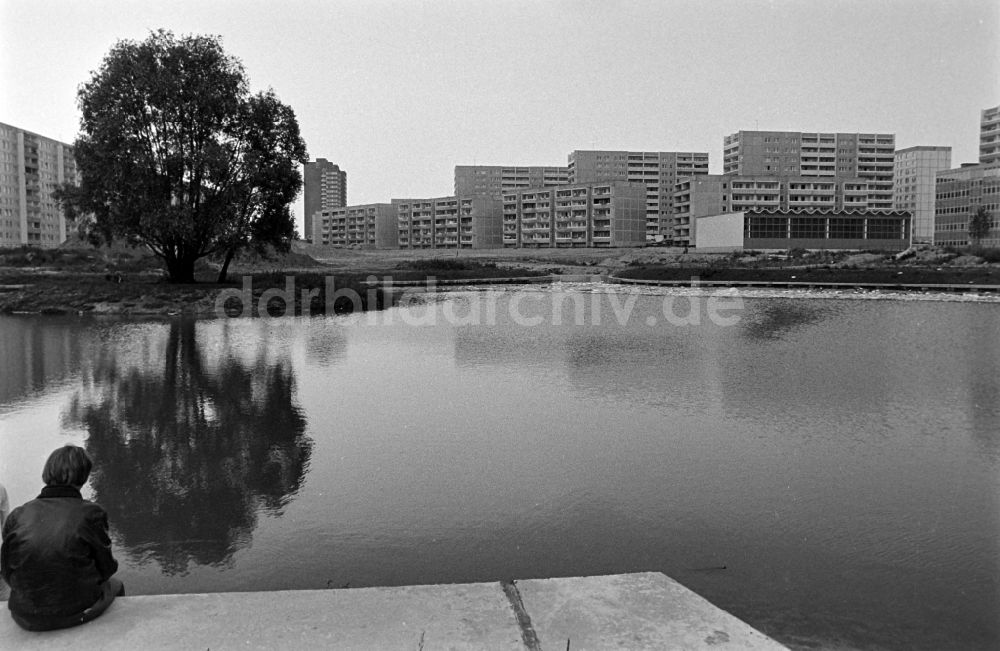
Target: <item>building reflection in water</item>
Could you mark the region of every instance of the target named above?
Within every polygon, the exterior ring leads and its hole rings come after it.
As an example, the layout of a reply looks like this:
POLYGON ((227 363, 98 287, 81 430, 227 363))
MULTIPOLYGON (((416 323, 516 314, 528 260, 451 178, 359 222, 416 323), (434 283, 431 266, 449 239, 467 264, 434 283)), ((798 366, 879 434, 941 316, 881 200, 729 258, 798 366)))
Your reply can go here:
POLYGON ((225 333, 184 320, 165 327, 165 342, 137 356, 106 348, 94 362, 66 414, 66 420, 84 428, 88 434, 86 446, 96 463, 91 482, 95 499, 108 511, 114 538, 137 562, 156 561, 167 574, 185 573, 189 564, 222 565, 230 563, 234 552, 248 544, 261 509, 278 514, 302 485, 313 443, 305 434, 306 421, 295 400, 295 379, 289 357, 269 358, 263 345, 252 362, 230 349, 225 333))
MULTIPOLYGON (((673 418, 715 412, 729 420, 762 419, 772 429, 783 425, 789 432, 829 428, 822 423, 851 423, 859 432, 907 414, 919 414, 926 405, 937 404, 936 409, 954 411, 940 400, 945 392, 975 396, 976 406, 969 412, 977 419, 994 417, 995 375, 996 347, 984 344, 996 338, 995 320, 977 318, 981 306, 850 300, 746 299, 737 325, 721 326, 704 317, 699 325, 677 326, 665 323, 661 317, 662 296, 643 296, 635 304, 628 322, 616 322, 606 295, 583 295, 584 314, 592 315, 592 301, 602 301, 602 321, 551 327, 551 313, 541 310, 545 328, 516 325, 501 305, 496 324, 455 328, 455 361, 460 367, 503 366, 563 379, 578 391, 597 399, 619 400, 668 410, 673 418), (933 332, 948 331, 950 322, 968 313, 977 324, 969 326, 971 347, 964 336, 951 350, 942 349, 933 332), (942 388, 938 374, 925 372, 929 368, 954 367, 955 377, 965 376, 955 355, 974 371, 968 381, 942 388)), ((984 424, 973 427, 976 432, 996 431, 984 424)), ((979 435, 988 447, 989 435, 979 435)))
MULTIPOLYGON (((725 328, 713 324, 703 314, 698 325, 678 326, 665 322, 663 315, 663 297, 641 295, 629 309, 627 319, 618 319, 611 308, 612 300, 622 304, 626 298, 595 293, 581 293, 564 302, 562 323, 554 327, 551 305, 540 299, 541 327, 517 325, 504 306, 497 310, 496 324, 464 326, 455 329, 455 362, 460 367, 502 366, 564 379, 577 391, 593 399, 631 402, 644 407, 662 407, 698 414, 709 408, 717 391, 717 357, 714 353, 725 335, 725 328), (573 319, 574 300, 580 301, 584 318, 578 322, 573 319), (601 315, 599 319, 591 318, 596 312, 601 315)), ((690 310, 684 297, 676 313, 683 314, 690 310)))
POLYGON ((9 405, 34 393, 43 391, 73 375, 81 366, 82 352, 87 346, 86 338, 80 325, 69 319, 50 318, 46 319, 11 317, 0 317, 0 357, 3 361, 3 371, 0 375, 0 405, 9 405))
MULTIPOLYGON (((993 458, 1000 458, 1000 376, 996 373, 1000 365, 1000 322, 984 310, 970 310, 965 314, 964 333, 969 342, 965 367, 970 388, 966 407, 969 415, 973 439, 982 450, 993 458)), ((994 501, 1000 506, 1000 495, 994 495, 994 501)))

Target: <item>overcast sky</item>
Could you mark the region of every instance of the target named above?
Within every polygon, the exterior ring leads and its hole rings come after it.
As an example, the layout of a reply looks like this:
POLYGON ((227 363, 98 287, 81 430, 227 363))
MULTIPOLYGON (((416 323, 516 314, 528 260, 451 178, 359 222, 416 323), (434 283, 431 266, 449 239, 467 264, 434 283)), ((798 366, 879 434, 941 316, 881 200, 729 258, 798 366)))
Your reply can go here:
MULTIPOLYGON (((391 198, 444 196, 453 192, 453 168, 457 164, 563 165, 573 149, 616 149, 709 152, 712 172, 720 172, 723 136, 739 130, 894 132, 898 148, 920 145, 952 146, 954 164, 977 160, 979 111, 1000 102, 1000 3, 995 0, 829 0, 615 2, 611 0, 320 1, 118 0, 0 0, 0 122, 72 143, 80 126, 75 93, 118 39, 142 40, 151 30, 220 35, 226 51, 242 60, 254 89, 271 88, 295 110, 311 158, 328 158, 347 172, 349 204, 387 201, 391 198)), ((295 208, 301 229, 301 197, 295 208)))

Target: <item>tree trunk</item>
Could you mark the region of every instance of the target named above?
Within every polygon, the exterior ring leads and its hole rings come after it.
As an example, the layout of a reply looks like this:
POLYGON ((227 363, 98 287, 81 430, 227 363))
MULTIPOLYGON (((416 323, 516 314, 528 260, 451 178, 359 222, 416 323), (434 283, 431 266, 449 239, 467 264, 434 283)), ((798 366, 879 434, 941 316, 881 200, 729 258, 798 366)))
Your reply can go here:
POLYGON ((192 284, 196 282, 194 276, 194 264, 195 260, 184 257, 180 257, 172 259, 166 259, 166 264, 170 283, 187 284, 192 284))
POLYGON ((217 279, 217 283, 221 284, 227 282, 227 274, 229 266, 234 257, 236 251, 234 247, 227 250, 225 258, 217 279))

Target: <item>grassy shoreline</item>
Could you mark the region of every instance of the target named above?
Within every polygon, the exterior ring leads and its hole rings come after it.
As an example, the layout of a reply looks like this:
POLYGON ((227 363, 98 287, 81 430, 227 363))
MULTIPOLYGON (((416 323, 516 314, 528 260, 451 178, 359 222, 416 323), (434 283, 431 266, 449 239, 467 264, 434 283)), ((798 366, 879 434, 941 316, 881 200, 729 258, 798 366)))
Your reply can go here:
MULTIPOLYGON (((382 308, 392 303, 392 295, 373 289, 369 280, 398 282, 501 279, 578 273, 607 274, 624 279, 682 281, 694 278, 716 282, 737 281, 843 283, 876 283, 895 286, 911 285, 916 289, 929 285, 1000 285, 1000 263, 988 262, 964 252, 927 248, 901 262, 889 254, 859 253, 800 253, 790 256, 747 252, 739 255, 688 254, 663 249, 479 251, 472 252, 398 251, 359 251, 325 250, 321 262, 302 251, 267 260, 250 258, 236 261, 226 284, 215 283, 217 270, 207 263, 199 267, 196 276, 200 282, 188 286, 166 282, 157 259, 136 249, 98 250, 66 247, 52 250, 0 250, 0 313, 91 314, 134 316, 217 316, 236 313, 248 284, 252 314, 258 314, 262 292, 273 290, 269 295, 293 292, 294 314, 322 314, 382 308), (219 309, 219 296, 222 291, 242 297, 230 303, 228 312, 219 309), (330 289, 340 293, 327 301, 330 289)), ((281 313, 285 301, 272 299, 267 310, 281 313)))
POLYGON ((430 262, 357 271, 317 265, 306 268, 275 269, 264 271, 236 268, 225 283, 215 282, 216 271, 204 267, 196 276, 199 282, 192 284, 171 284, 156 268, 75 269, 71 266, 53 264, 37 267, 0 267, 0 314, 31 313, 52 315, 191 316, 207 317, 247 313, 241 304, 250 303, 250 315, 259 316, 263 292, 270 292, 266 307, 270 314, 305 314, 318 315, 384 308, 392 302, 393 295, 373 287, 369 279, 401 281, 450 280, 545 276, 540 270, 502 267, 493 264, 447 260, 440 263, 430 262), (285 309, 286 301, 293 305, 285 309))

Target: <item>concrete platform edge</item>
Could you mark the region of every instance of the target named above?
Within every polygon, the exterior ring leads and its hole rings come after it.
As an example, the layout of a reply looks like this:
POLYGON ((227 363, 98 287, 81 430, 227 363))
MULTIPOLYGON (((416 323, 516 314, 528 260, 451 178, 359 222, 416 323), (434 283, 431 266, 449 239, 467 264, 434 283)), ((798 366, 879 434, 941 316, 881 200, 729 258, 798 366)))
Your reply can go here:
POLYGON ((779 649, 783 646, 659 572, 603 576, 521 580, 509 584, 485 583, 321 590, 136 596, 119 598, 101 618, 80 627, 45 633, 21 631, 8 616, 0 616, 0 648, 7 649, 250 649, 512 649, 565 649, 568 639, 573 650, 614 648, 645 649, 779 649), (517 613, 507 585, 522 601, 523 612, 517 613), (525 624, 537 631, 537 647, 525 633, 525 624))

